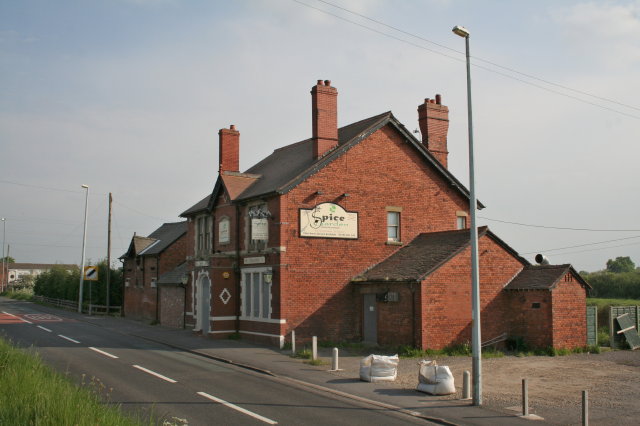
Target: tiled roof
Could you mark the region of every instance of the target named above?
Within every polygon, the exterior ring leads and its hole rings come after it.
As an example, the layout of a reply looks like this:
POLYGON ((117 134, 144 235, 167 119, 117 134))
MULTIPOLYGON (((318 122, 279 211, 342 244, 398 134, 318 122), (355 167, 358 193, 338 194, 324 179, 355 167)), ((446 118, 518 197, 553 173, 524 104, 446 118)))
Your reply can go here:
POLYGON ((211 194, 209 194, 206 196, 201 200, 180 214, 181 217, 184 217, 206 210, 209 203, 210 197, 211 199, 211 194))
MULTIPOLYGON (((228 179, 229 173, 224 173, 219 177, 212 194, 199 202, 181 214, 181 216, 189 216, 199 212, 212 209, 216 198, 221 188, 221 178, 229 192, 233 191, 232 197, 237 201, 250 199, 270 194, 284 194, 337 158, 371 134, 386 125, 390 125, 399 131, 407 142, 414 147, 419 154, 428 163, 464 197, 469 198, 469 191, 444 167, 433 156, 394 116, 391 112, 386 112, 357 122, 338 129, 338 145, 319 159, 315 159, 313 155, 313 139, 308 139, 277 149, 270 155, 250 168, 244 173, 232 174, 238 177, 251 177, 251 180, 244 181, 228 179)), ((479 208, 485 207, 478 201, 479 208)))
MULTIPOLYGON (((470 233, 468 229, 427 233, 420 234, 409 243, 398 250, 387 258, 352 280, 357 282, 364 281, 420 281, 457 254, 470 244, 470 233)), ((479 238, 489 230, 485 227, 478 229, 479 238)))
POLYGON ((163 251, 187 232, 187 224, 186 220, 181 222, 165 223, 151 234, 147 237, 155 241, 137 254, 141 255, 153 255, 161 253, 163 251))
POLYGON ((552 290, 562 278, 570 271, 572 271, 580 283, 587 288, 591 288, 573 269, 570 264, 565 264, 561 265, 527 265, 505 288, 505 290, 552 290))
POLYGON ((186 261, 172 270, 160 276, 157 282, 158 285, 177 284, 182 284, 182 279, 187 272, 187 266, 186 261))
POLYGON ((234 200, 241 194, 257 181, 261 177, 258 175, 254 175, 243 173, 223 172, 221 177, 232 201, 234 200))

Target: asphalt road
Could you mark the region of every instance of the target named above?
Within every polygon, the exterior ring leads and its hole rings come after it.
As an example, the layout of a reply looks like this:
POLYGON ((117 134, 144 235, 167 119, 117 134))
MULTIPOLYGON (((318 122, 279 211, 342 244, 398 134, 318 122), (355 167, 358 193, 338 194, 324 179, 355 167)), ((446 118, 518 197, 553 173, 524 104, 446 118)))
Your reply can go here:
POLYGON ((112 331, 65 315, 65 311, 52 311, 33 304, 0 298, 0 334, 22 347, 32 347, 39 352, 43 360, 61 372, 70 375, 75 381, 98 389, 108 403, 119 405, 124 410, 160 419, 185 419, 188 425, 243 424, 279 424, 312 425, 333 424, 370 425, 429 424, 423 420, 319 391, 285 380, 209 359, 125 334, 112 331))

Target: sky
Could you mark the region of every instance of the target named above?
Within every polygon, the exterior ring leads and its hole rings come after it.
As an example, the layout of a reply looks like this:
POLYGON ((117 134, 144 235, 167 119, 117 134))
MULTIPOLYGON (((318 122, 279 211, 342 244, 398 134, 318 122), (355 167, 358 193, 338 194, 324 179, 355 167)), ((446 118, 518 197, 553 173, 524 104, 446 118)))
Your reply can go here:
POLYGON ((438 93, 450 110, 449 169, 468 186, 467 96, 464 40, 450 32, 454 25, 464 25, 470 32, 473 118, 477 196, 487 208, 478 212, 478 225, 485 225, 531 262, 536 253, 544 253, 552 264, 572 263, 577 270, 603 270, 608 259, 626 255, 640 265, 640 183, 638 166, 640 155, 640 1, 541 1, 530 2, 430 0, 329 0, 200 0, 20 1, 0 0, 0 216, 5 218, 3 237, 9 254, 19 262, 80 264, 86 191, 80 185, 89 185, 86 257, 93 263, 107 256, 108 192, 113 194, 112 259, 124 254, 134 233, 148 235, 163 223, 181 220, 178 215, 212 191, 218 170, 218 130, 234 123, 241 134, 240 168, 244 171, 276 148, 311 137, 310 89, 318 79, 329 79, 338 90, 338 121, 341 126, 390 110, 408 129, 417 129, 417 105, 438 93))

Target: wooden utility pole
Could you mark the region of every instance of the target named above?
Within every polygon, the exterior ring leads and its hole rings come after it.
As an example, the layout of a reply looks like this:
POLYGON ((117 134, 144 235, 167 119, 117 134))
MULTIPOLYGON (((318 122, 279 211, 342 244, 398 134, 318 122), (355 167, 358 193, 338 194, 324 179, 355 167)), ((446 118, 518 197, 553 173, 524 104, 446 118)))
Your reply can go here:
POLYGON ((110 309, 110 302, 109 295, 110 283, 111 261, 111 229, 112 207, 112 194, 110 191, 108 199, 109 200, 108 217, 108 231, 107 254, 107 261, 106 284, 106 312, 108 316, 110 309))

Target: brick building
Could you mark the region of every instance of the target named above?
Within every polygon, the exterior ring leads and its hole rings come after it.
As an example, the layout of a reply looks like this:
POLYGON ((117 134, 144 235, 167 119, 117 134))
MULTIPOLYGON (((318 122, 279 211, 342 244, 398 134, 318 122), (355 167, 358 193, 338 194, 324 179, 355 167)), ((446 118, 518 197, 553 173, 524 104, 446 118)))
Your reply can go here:
MULTIPOLYGON (((319 81, 312 89, 312 137, 280 148, 244 172, 240 172, 239 131, 233 126, 219 131, 219 175, 212 193, 181 214, 188 221, 186 273, 190 276, 185 293, 186 319, 201 333, 221 338, 238 331, 244 338, 282 345, 293 329, 302 339, 315 335, 322 340, 375 342, 381 344, 407 344, 422 348, 439 348, 470 340, 471 314, 468 214, 469 192, 447 169, 448 109, 437 95, 417 107, 422 140, 417 140, 389 111, 343 127, 337 128, 337 90, 327 81, 319 81)), ((588 286, 569 265, 534 267, 489 230, 479 229, 480 276, 483 338, 488 339, 505 333, 537 346, 573 347, 586 345, 585 300, 588 286)))
MULTIPOLYGON (((159 279, 185 262, 187 242, 187 223, 183 221, 174 223, 165 223, 147 237, 134 235, 127 252, 120 257, 123 264, 123 278, 124 282, 123 303, 123 310, 124 316, 145 321, 160 321, 160 293, 158 288, 159 279)), ((177 313, 175 318, 167 321, 176 326, 180 324, 179 319, 182 315, 177 313)), ((168 274, 163 283, 167 281, 168 274)))

